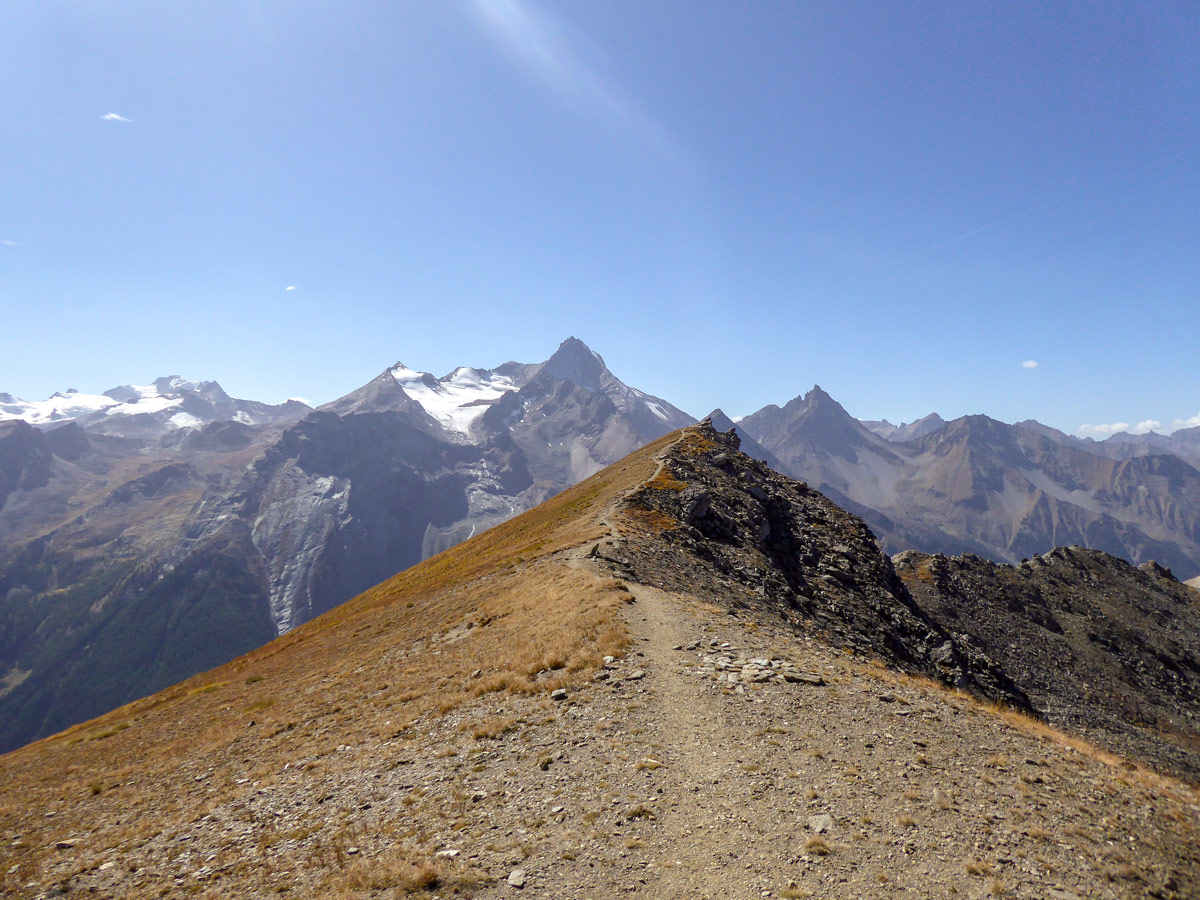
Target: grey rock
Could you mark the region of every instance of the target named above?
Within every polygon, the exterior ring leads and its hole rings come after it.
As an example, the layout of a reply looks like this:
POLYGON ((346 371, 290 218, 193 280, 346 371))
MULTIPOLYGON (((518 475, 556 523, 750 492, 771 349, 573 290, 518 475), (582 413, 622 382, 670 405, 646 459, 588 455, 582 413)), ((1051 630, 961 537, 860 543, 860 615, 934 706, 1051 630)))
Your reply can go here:
POLYGON ((812 816, 807 819, 807 826, 810 831, 819 834, 831 832, 834 827, 834 821, 831 815, 827 814, 821 814, 812 816))
POLYGON ((825 682, 822 676, 818 675, 800 672, 785 672, 783 675, 784 680, 789 683, 802 683, 817 686, 824 686, 825 682))

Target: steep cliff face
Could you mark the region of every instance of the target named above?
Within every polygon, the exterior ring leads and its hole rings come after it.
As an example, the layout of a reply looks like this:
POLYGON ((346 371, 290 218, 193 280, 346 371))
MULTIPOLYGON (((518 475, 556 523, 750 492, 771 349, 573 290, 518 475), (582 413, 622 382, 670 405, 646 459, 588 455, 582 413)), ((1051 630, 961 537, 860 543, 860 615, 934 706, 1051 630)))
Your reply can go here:
POLYGON ((238 491, 238 515, 247 522, 270 577, 272 613, 280 634, 419 560, 427 528, 448 525, 468 515, 467 476, 460 470, 478 462, 482 455, 477 448, 444 443, 422 433, 393 412, 342 416, 317 412, 287 431, 255 464, 238 491))
POLYGON ((15 490, 30 491, 43 486, 49 481, 53 455, 42 433, 23 421, 0 423, 0 509, 15 490))
POLYGON ((1065 546, 1012 567, 969 555, 952 557, 905 552, 895 558, 896 566, 920 607, 951 630, 970 634, 1026 692, 1051 722, 1116 747, 1131 757, 1150 760, 1160 767, 1200 779, 1200 597, 1155 562, 1137 566, 1099 551, 1065 546))

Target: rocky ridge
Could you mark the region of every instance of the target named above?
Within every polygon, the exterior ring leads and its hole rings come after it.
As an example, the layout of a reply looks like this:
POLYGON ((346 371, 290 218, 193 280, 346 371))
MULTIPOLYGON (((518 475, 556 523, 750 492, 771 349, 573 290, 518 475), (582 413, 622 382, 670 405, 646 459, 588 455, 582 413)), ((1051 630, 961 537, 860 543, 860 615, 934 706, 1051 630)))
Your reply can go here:
POLYGON ((1154 562, 1137 567, 1103 552, 1064 546, 1011 567, 970 555, 953 557, 906 552, 895 556, 895 566, 921 608, 953 630, 967 632, 1027 693, 1040 712, 1053 724, 1193 781, 1200 782, 1200 598, 1154 562))
POLYGON ((667 525, 651 539, 612 548, 598 546, 595 555, 616 561, 623 573, 641 582, 682 592, 699 590, 721 600, 733 614, 753 608, 818 631, 825 639, 1019 708, 1030 708, 1027 697, 967 634, 952 634, 917 606, 863 521, 836 506, 821 494, 740 453, 737 432, 718 433, 707 420, 686 432, 672 452, 663 456, 657 476, 630 494, 627 502, 636 515, 648 513, 667 525))

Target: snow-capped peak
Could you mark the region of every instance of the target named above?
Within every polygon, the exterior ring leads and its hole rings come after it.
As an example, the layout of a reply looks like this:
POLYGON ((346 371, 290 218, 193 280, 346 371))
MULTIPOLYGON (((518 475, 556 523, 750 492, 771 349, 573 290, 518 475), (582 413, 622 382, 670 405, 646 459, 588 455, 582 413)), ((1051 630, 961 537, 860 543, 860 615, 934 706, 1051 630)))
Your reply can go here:
POLYGON ((472 425, 502 394, 518 389, 512 378, 488 370, 460 367, 440 380, 427 373, 419 372, 399 363, 388 371, 408 396, 422 406, 426 413, 446 428, 468 436, 472 425))
POLYGON ((33 425, 44 425, 68 421, 106 411, 121 405, 120 401, 105 395, 90 395, 75 391, 65 393, 57 392, 48 399, 41 401, 26 401, 6 394, 6 400, 0 401, 0 420, 22 419, 33 425))
MULTIPOLYGON (((127 426, 143 429, 154 426, 144 417, 159 414, 160 423, 168 429, 196 427, 214 419, 229 418, 255 425, 259 418, 255 409, 245 412, 243 401, 232 401, 216 382, 197 382, 173 375, 155 379, 150 385, 123 384, 97 395, 81 393, 73 388, 54 394, 44 401, 25 401, 7 394, 0 394, 0 420, 21 419, 35 426, 46 426, 77 420, 85 425, 102 427, 111 433, 124 433, 127 426), (132 426, 132 417, 137 417, 137 426, 132 426)), ((247 404, 256 408, 262 404, 247 404)))
POLYGON ((26 401, 12 397, 0 403, 0 419, 22 419, 34 425, 45 425, 100 415, 139 415, 159 412, 183 404, 182 396, 164 396, 164 390, 189 387, 193 384, 175 376, 171 379, 160 379, 153 385, 122 385, 98 395, 81 393, 73 388, 63 392, 57 392, 44 401, 26 401))

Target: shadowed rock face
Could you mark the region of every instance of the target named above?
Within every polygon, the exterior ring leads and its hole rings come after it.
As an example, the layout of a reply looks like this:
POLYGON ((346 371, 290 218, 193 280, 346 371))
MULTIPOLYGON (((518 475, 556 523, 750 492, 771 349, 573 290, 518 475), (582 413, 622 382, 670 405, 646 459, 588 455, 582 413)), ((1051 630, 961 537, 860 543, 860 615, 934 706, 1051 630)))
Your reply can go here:
POLYGON ((969 633, 1025 691, 1051 723, 1091 737, 1135 759, 1145 759, 1164 769, 1200 782, 1200 597, 1154 562, 1137 567, 1102 552, 1075 547, 1059 548, 1014 567, 997 564, 971 555, 952 557, 905 552, 895 558, 896 567, 921 608, 953 631, 969 633))
POLYGON ((52 454, 42 433, 22 421, 0 423, 0 508, 10 495, 17 490, 30 491, 43 486, 49 481, 52 454))
POLYGON ((1024 694, 971 639, 953 635, 916 605, 864 522, 805 485, 780 474, 740 452, 736 433, 719 433, 706 422, 684 432, 684 438, 663 456, 660 475, 628 498, 631 510, 653 513, 665 526, 652 540, 625 543, 612 552, 601 547, 597 554, 611 554, 633 580, 702 594, 727 604, 732 612, 745 607, 770 610, 799 625, 812 627, 836 646, 850 647, 1015 707, 1031 708, 1024 694))

